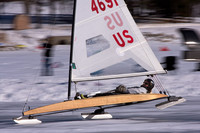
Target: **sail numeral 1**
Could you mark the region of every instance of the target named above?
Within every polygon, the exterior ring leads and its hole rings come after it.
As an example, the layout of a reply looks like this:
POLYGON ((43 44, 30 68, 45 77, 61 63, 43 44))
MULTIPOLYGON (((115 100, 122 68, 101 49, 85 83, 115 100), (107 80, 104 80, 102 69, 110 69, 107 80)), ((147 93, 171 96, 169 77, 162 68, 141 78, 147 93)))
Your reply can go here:
POLYGON ((97 15, 99 12, 99 10, 104 11, 106 10, 106 7, 111 8, 113 8, 114 4, 117 6, 118 6, 118 4, 117 0, 105 0, 105 2, 101 1, 102 0, 97 0, 97 2, 94 1, 96 0, 92 0, 91 6, 91 10, 94 11, 96 11, 97 15))

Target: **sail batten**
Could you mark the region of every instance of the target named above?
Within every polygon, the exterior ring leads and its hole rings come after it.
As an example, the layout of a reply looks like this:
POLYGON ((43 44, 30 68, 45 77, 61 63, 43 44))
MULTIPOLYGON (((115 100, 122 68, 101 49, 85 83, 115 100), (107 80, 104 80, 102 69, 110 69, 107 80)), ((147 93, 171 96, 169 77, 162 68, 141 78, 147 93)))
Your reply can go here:
POLYGON ((76 66, 72 71, 72 81, 80 81, 97 80, 118 78, 122 78, 138 76, 157 74, 165 72, 152 51, 144 37, 137 26, 130 13, 124 1, 122 0, 101 0, 101 2, 97 0, 77 0, 76 9, 77 9, 76 14, 73 45, 74 48, 73 53, 73 65, 76 66))

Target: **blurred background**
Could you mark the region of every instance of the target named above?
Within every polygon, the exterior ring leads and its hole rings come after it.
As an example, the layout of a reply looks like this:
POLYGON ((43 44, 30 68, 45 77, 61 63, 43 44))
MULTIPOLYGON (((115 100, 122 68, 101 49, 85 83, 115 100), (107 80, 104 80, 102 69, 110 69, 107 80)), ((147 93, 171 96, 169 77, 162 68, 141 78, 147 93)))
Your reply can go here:
MULTIPOLYGON (((35 93, 35 99, 45 100, 50 99, 61 99, 65 98, 65 94, 58 93, 52 83, 56 83, 56 88, 59 88, 60 92, 65 92, 68 79, 68 69, 69 47, 71 40, 71 29, 73 17, 73 0, 0 0, 0 80, 0 86, 2 94, 0 94, 0 100, 5 101, 9 100, 12 101, 16 99, 19 100, 24 101, 24 96, 20 95, 26 93, 26 86, 34 81, 39 87, 41 84, 41 91, 49 92, 49 82, 52 90, 51 95, 43 97, 35 93), (50 44, 56 45, 53 50, 54 50, 52 65, 54 74, 45 79, 43 74, 40 73, 43 64, 42 53, 45 52, 41 45, 46 40, 48 40, 50 44), (21 93, 13 95, 16 90, 20 91, 21 93)), ((176 94, 189 95, 199 95, 199 92, 197 88, 199 83, 198 79, 200 68, 200 9, 200 0, 125 0, 128 7, 133 17, 149 44, 158 59, 163 66, 164 69, 168 70, 168 77, 162 77, 165 84, 176 94), (174 85, 174 81, 178 81, 178 87, 174 85), (191 87, 195 91, 191 94, 191 87)), ((80 84, 83 86, 90 84, 89 87, 94 88, 97 86, 100 88, 105 88, 105 86, 111 89, 116 86, 115 82, 102 82, 94 83, 80 84)), ((126 84, 137 83, 135 79, 134 82, 123 83, 126 84)), ((139 79, 138 82, 139 84, 142 79, 139 79)))
MULTIPOLYGON (((17 15, 22 14, 27 15, 30 19, 31 23, 35 23, 38 25, 34 28, 39 28, 43 24, 72 24, 72 18, 73 0, 0 0, 0 23, 3 24, 12 23, 17 15)), ((160 0, 125 0, 130 11, 133 16, 137 22, 164 22, 194 22, 196 17, 200 16, 200 0, 175 0, 177 1, 169 0, 162 1, 160 0)))
MULTIPOLYGON (((18 49, 26 47, 27 43, 34 46, 39 45, 43 40, 48 39, 53 44, 70 44, 70 32, 64 34, 64 30, 70 31, 73 18, 73 0, 0 0, 0 30, 4 30, 0 32, 0 50, 4 51, 5 47, 12 50, 14 45, 14 49, 18 49), (37 36, 31 36, 26 33, 18 33, 16 40, 10 39, 11 33, 4 32, 10 30, 19 30, 38 29, 42 28, 47 30, 45 31, 38 31, 37 36), (61 30, 63 33, 56 33, 55 30, 61 30), (27 39, 26 43, 23 42, 27 39), (51 31, 47 31, 48 28, 51 31), (21 37, 21 40, 17 39, 21 37)), ((125 0, 126 3, 134 19, 138 25, 143 24, 161 24, 165 25, 171 23, 187 23, 187 25, 190 23, 200 24, 200 0, 175 0, 177 1, 169 0, 162 1, 160 0, 125 0)), ((196 60, 200 58, 199 50, 194 50, 195 48, 199 49, 199 45, 195 45, 191 50, 194 44, 199 44, 200 42, 199 32, 197 28, 191 29, 180 30, 180 28, 186 28, 187 26, 177 27, 177 30, 179 27, 179 33, 182 43, 187 44, 186 48, 190 48, 184 54, 183 58, 191 60, 196 60)), ((142 32, 147 39, 153 37, 161 38, 160 33, 156 34, 146 32, 142 32)), ((172 58, 168 58, 170 59, 172 64, 174 62, 172 58)), ((170 38, 170 35, 168 36, 164 38, 170 38)), ((164 50, 168 50, 165 47, 164 50)))

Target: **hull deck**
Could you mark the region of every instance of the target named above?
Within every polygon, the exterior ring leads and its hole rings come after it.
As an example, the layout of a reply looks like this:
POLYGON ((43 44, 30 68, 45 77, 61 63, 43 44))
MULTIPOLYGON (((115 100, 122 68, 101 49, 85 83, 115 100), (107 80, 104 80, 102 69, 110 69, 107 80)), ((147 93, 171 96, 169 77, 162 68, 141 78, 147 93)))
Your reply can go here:
POLYGON ((142 102, 154 100, 168 97, 167 95, 161 94, 126 94, 122 94, 120 95, 116 95, 97 97, 84 99, 78 100, 74 100, 57 103, 37 108, 24 112, 24 115, 32 115, 46 113, 61 111, 68 110, 80 109, 82 108, 97 107, 102 106, 119 104, 137 102, 142 102))

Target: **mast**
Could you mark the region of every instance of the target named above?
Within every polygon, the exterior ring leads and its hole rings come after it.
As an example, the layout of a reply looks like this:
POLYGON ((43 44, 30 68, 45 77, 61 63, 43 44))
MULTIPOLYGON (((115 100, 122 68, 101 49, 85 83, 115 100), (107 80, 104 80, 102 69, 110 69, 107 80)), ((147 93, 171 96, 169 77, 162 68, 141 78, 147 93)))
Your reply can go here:
POLYGON ((70 53, 69 68, 68 84, 68 100, 70 100, 71 92, 71 80, 72 70, 72 66, 73 52, 73 46, 74 40, 73 42, 74 38, 74 34, 75 20, 76 6, 76 0, 74 0, 73 16, 72 28, 71 37, 71 42, 70 53))

